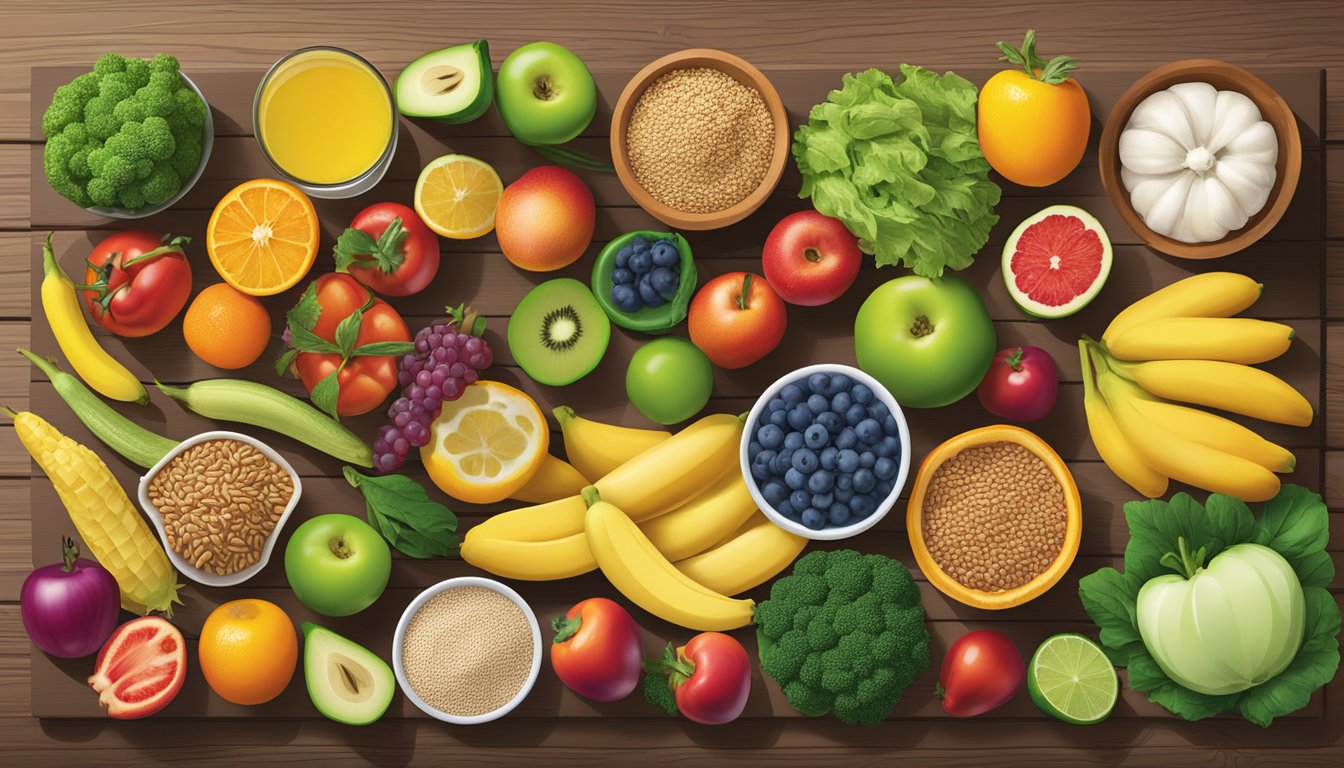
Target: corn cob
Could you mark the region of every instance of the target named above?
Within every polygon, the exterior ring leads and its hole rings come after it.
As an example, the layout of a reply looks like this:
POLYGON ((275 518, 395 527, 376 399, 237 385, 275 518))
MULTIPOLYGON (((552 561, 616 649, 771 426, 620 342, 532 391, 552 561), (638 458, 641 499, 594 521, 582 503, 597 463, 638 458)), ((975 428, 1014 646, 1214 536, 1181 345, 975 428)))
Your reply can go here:
POLYGON ((17 434, 25 447, 48 476, 83 540, 98 562, 114 576, 120 588, 122 608, 140 615, 161 610, 171 615, 173 603, 179 603, 177 575, 158 540, 104 462, 90 449, 62 434, 42 418, 30 412, 15 412, 5 407, 5 412, 12 416, 17 434))

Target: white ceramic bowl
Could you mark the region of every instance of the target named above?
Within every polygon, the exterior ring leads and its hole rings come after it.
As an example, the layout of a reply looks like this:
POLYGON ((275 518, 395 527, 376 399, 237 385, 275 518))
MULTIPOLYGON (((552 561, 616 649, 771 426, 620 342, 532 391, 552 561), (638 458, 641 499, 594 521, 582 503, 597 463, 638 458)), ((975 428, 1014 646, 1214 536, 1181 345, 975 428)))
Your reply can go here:
POLYGON ((740 446, 740 467, 750 493, 761 511, 776 524, 788 531, 812 540, 836 540, 852 537, 872 527, 884 517, 895 504, 907 480, 911 461, 911 444, 908 426, 899 404, 887 389, 870 375, 854 367, 836 364, 816 364, 796 370, 778 379, 761 394, 749 413, 740 446), (843 374, 868 386, 896 419, 901 447, 899 466, 890 494, 880 502, 872 514, 861 520, 845 526, 829 526, 814 530, 786 517, 775 510, 764 498, 751 471, 749 444, 767 404, 786 385, 804 380, 814 373, 843 374))
POLYGON ((194 82, 184 73, 180 73, 181 78, 206 104, 201 157, 195 172, 189 179, 185 180, 179 191, 169 199, 159 204, 132 211, 123 208, 99 206, 92 206, 84 209, 94 214, 114 219, 128 220, 143 218, 164 211, 182 199, 193 187, 201 177, 208 162, 213 147, 214 133, 213 117, 209 103, 194 82))
POLYGON ((404 695, 421 710, 435 719, 459 725, 475 725, 497 720, 513 710, 529 695, 539 675, 542 656, 542 642, 540 629, 535 613, 519 594, 507 586, 491 579, 476 577, 457 577, 440 582, 424 590, 407 606, 398 623, 394 636, 392 653, 394 674, 404 695), (503 595, 519 607, 530 625, 533 639, 533 658, 528 678, 512 699, 494 711, 474 716, 453 715, 434 708, 418 696, 412 688, 403 669, 403 643, 411 619, 431 598, 447 590, 472 586, 485 588, 503 595))
POLYGON ((269 446, 250 436, 230 431, 209 431, 186 439, 161 459, 141 477, 138 488, 139 505, 149 516, 156 529, 169 559, 179 571, 198 583, 213 587, 228 587, 247 581, 266 566, 279 535, 301 497, 302 487, 298 474, 282 456, 269 446), (246 443, 256 448, 286 471, 291 477, 294 491, 284 511, 265 541, 260 557, 253 565, 229 575, 220 575, 201 570, 179 555, 169 544, 161 513, 149 498, 149 480, 173 459, 187 449, 202 442, 215 439, 231 439, 246 443))

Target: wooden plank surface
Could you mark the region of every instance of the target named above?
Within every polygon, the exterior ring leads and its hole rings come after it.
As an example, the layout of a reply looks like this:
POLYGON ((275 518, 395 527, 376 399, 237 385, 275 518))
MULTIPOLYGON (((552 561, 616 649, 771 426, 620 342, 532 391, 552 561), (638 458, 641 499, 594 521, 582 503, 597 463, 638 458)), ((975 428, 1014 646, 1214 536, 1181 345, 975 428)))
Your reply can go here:
MULTIPOLYGON (((399 696, 387 721, 352 730, 316 718, 297 680, 278 701, 248 712, 210 695, 196 672, 173 710, 144 723, 29 718, 97 716, 84 683, 85 665, 29 656, 13 600, 30 562, 47 562, 65 518, 46 479, 26 480, 31 467, 7 424, 0 427, 0 647, 0 735, 17 764, 124 764, 130 760, 172 760, 189 751, 193 765, 288 760, 398 764, 463 760, 486 766, 536 762, 628 765, 654 749, 661 760, 747 763, 886 762, 898 753, 922 765, 1266 764, 1335 765, 1344 757, 1344 688, 1338 680, 1302 712, 1263 731, 1229 718, 1185 724, 1128 691, 1106 725, 1078 730, 1042 718, 1024 697, 985 719, 949 722, 927 696, 932 672, 915 682, 887 727, 869 730, 794 716, 775 686, 757 676, 745 720, 730 728, 701 728, 641 710, 642 702, 595 706, 561 690, 548 668, 526 708, 502 723, 475 729, 446 728, 419 717, 399 696)), ((1265 434, 1295 449, 1300 463, 1292 480, 1325 491, 1333 512, 1344 510, 1344 452, 1325 449, 1344 447, 1344 373, 1331 355, 1344 330, 1319 318, 1344 318, 1344 278, 1321 234, 1344 239, 1344 147, 1320 144, 1344 136, 1344 76, 1319 78, 1319 69, 1344 70, 1344 6, 1331 2, 1288 2, 1260 8, 1200 0, 1175 5, 1137 1, 1111 10, 1084 1, 1043 14, 995 5, 978 12, 845 1, 828 5, 821 24, 814 4, 704 6, 694 0, 656 11, 616 3, 546 17, 545 36, 579 50, 598 75, 605 111, 578 145, 601 149, 611 100, 630 71, 663 52, 700 44, 734 49, 764 68, 787 98, 794 124, 844 70, 905 60, 982 78, 994 64, 982 51, 1028 22, 1084 59, 1095 117, 1146 65, 1188 55, 1212 55, 1251 66, 1284 94, 1300 118, 1306 152, 1300 191, 1282 224, 1257 247, 1215 264, 1265 281, 1267 293, 1252 314, 1293 323, 1300 339, 1274 369, 1304 391, 1319 411, 1314 428, 1268 427, 1265 434)), ((214 103, 221 136, 205 178, 177 210, 146 223, 199 236, 214 200, 233 183, 266 172, 244 119, 259 70, 282 52, 317 39, 353 47, 393 74, 409 50, 446 44, 431 17, 491 39, 496 58, 538 34, 526 29, 532 4, 421 8, 406 2, 379 12, 388 35, 348 21, 365 18, 367 5, 334 0, 318 8, 237 2, 211 10, 209 29, 182 30, 198 9, 147 10, 147 0, 132 0, 117 7, 64 1, 12 13, 21 35, 0 57, 0 231, 0 254, 0 403, 19 396, 76 438, 98 447, 38 373, 3 351, 21 341, 51 355, 55 344, 42 322, 26 327, 35 303, 28 273, 44 229, 58 228, 57 251, 68 268, 112 226, 56 199, 42 180, 33 123, 51 88, 73 70, 32 65, 85 65, 89 45, 148 55, 167 34, 182 39, 183 61, 214 103)), ((1153 288, 1210 266, 1154 256, 1114 216, 1098 185, 1092 152, 1077 172, 1046 191, 1005 186, 1004 217, 968 278, 986 297, 1001 342, 1044 345, 1059 362, 1064 383, 1059 408, 1038 430, 1067 457, 1083 491, 1087 519, 1079 561, 1058 587, 1037 601, 1000 616, 961 607, 921 582, 937 657, 964 628, 994 625, 1028 648, 1060 628, 1093 631, 1076 601, 1076 578, 1117 559, 1126 538, 1119 503, 1133 495, 1102 466, 1083 434, 1074 339, 1098 332, 1115 309, 1153 288), (1024 322, 1008 301, 993 265, 1003 238, 1020 218, 1052 202, 1077 202, 1098 214, 1116 242, 1116 268, 1101 299, 1072 319, 1044 324, 1024 322)), ((441 301, 471 300, 490 315, 499 378, 520 383, 544 405, 567 401, 600 417, 636 422, 637 413, 598 390, 528 386, 501 340, 513 302, 540 277, 504 267, 493 237, 444 249, 456 270, 403 308, 412 326, 427 320, 441 301)), ((823 310, 790 309, 790 341, 752 370, 717 374, 712 409, 744 409, 760 385, 809 358, 852 360, 846 324, 863 295, 894 271, 867 269, 845 301, 823 310)), ((406 199, 420 163, 449 149, 484 156, 509 180, 541 160, 506 137, 493 110, 468 133, 404 121, 401 147, 383 190, 389 199, 406 199)), ((690 236, 704 277, 749 266, 773 220, 800 207, 792 170, 764 211, 726 232, 690 236)), ((420 586, 475 570, 458 562, 412 563, 398 557, 389 594, 365 615, 326 622, 385 653, 395 616, 420 586)), ((329 458, 265 434, 305 475, 306 495, 292 524, 324 511, 360 512, 329 458)), ((141 377, 183 382, 219 373, 164 343, 100 338, 141 377)), ((211 605, 234 596, 268 596, 303 620, 276 561, 245 588, 224 591, 189 588, 181 619, 191 635, 211 605)), ((956 408, 912 414, 916 456, 947 435, 991 419, 972 400, 956 408)), ((601 206, 597 241, 652 221, 626 200, 612 177, 586 175, 601 206)), ((615 595, 600 576, 521 586, 543 619, 583 594, 615 595)), ((169 435, 184 437, 208 424, 158 395, 147 409, 124 408, 169 435)), ((896 514, 857 545, 909 561, 903 523, 896 514)), ((587 382, 616 379, 640 337, 617 331, 607 358, 587 382)), ((319 203, 327 244, 364 201, 319 203)), ((1344 514, 1331 514, 1332 555, 1344 574, 1344 514)), ((262 362, 241 374, 301 392, 267 372, 276 341, 262 362)), ((504 506, 456 506, 464 528, 504 506)), ((636 611, 651 638, 685 635, 636 611)), ((139 474, 115 456, 108 462, 128 489, 139 474)), ((196 284, 212 282, 213 272, 197 252, 196 284)), ((293 295, 269 301, 273 317, 282 314, 293 295)), ((370 434, 378 419, 351 422, 370 434)), ((1047 55, 1064 50, 1043 41, 1047 55)))

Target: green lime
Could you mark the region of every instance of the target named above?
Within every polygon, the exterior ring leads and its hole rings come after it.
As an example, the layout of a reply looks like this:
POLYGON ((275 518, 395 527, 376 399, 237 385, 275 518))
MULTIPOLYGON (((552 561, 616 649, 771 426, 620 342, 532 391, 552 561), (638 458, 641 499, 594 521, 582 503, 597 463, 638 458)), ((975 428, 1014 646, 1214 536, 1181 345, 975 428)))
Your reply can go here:
POLYGON ((1108 717, 1118 697, 1119 687, 1118 678, 1114 668, 1099 646, 1086 637, 1076 634, 1059 634, 1046 639, 1032 655, 1027 674, 1027 687, 1031 699, 1040 710, 1068 723, 1084 725, 1103 721, 1108 717))
POLYGON ((630 402, 649 419, 664 425, 675 424, 690 418, 707 405, 713 386, 713 373, 710 362, 703 352, 686 339, 678 337, 664 337, 644 344, 632 356, 626 375, 626 389, 630 402))

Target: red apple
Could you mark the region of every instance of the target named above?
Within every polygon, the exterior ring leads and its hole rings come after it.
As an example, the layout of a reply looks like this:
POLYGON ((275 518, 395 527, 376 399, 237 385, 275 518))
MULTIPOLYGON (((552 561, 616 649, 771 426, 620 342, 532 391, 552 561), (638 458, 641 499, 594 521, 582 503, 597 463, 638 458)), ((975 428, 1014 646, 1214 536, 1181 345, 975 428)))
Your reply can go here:
POLYGON ((728 369, 742 368, 760 359, 777 347, 785 332, 787 316, 786 305, 766 280, 751 273, 735 272, 718 276, 705 284, 694 297, 689 308, 688 325, 691 341, 717 366, 728 369))
POLYGON ((778 222, 767 237, 762 258, 765 277, 784 300, 790 303, 807 306, 823 305, 841 296, 856 279, 861 265, 862 256, 857 239, 840 220, 823 215, 813 209, 790 214, 778 222))
POLYGON ((559 166, 542 166, 528 171, 504 189, 496 210, 495 232, 502 252, 515 266, 532 271, 553 271, 569 265, 582 256, 591 241, 595 227, 595 207, 593 193, 577 175, 559 166))

